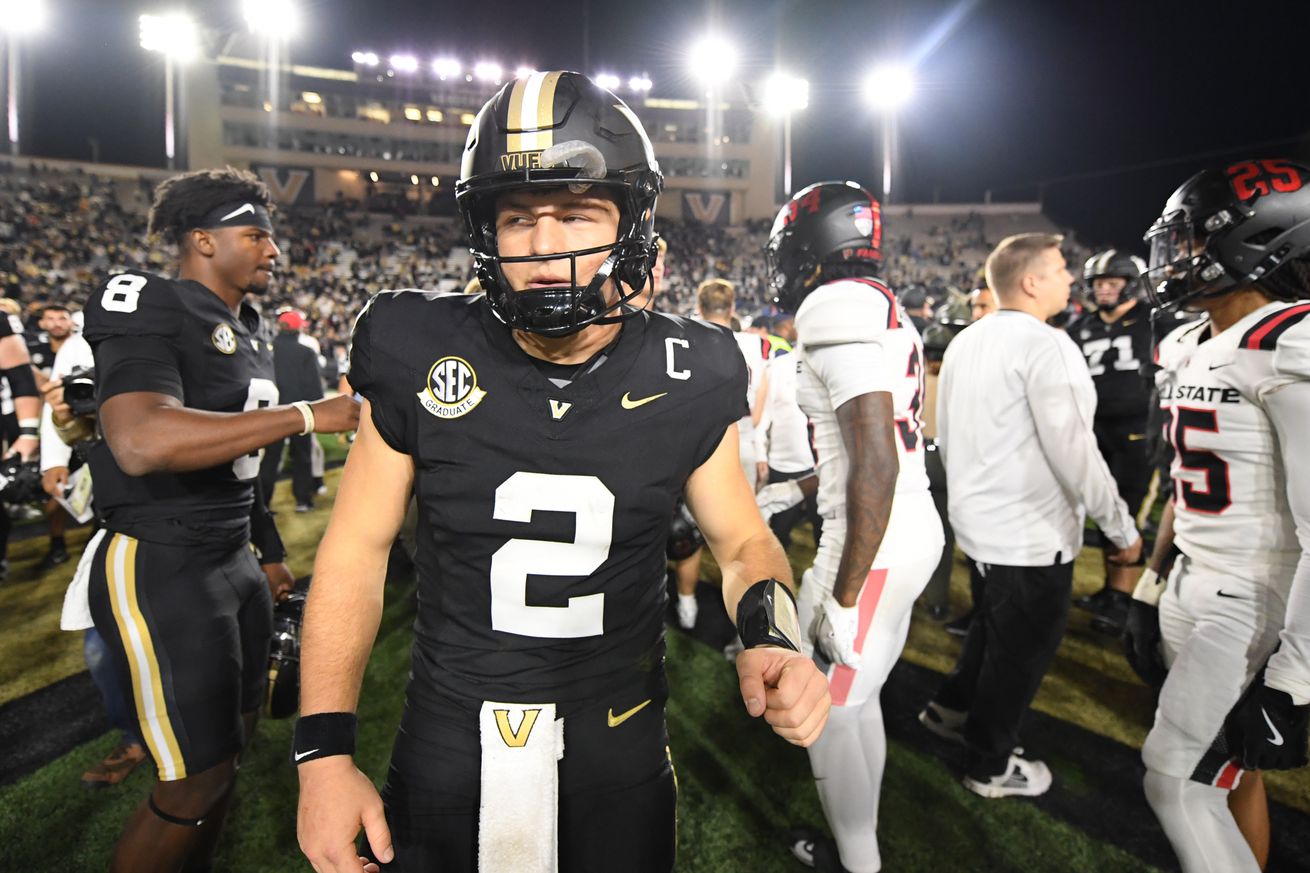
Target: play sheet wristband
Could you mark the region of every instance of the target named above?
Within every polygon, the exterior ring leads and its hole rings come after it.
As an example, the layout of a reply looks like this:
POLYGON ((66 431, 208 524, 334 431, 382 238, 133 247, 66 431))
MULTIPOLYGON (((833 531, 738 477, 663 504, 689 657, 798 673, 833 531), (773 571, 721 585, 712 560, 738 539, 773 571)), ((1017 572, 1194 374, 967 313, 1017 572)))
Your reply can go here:
POLYGON ((755 583, 745 592, 738 603, 736 625, 743 644, 747 648, 762 646, 778 646, 799 652, 802 639, 794 596, 785 584, 771 578, 755 583))

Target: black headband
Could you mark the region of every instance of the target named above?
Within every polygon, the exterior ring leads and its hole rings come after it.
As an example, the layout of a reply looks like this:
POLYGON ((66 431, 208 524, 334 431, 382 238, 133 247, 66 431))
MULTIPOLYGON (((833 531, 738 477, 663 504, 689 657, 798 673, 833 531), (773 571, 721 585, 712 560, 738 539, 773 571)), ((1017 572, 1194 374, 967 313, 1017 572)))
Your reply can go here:
POLYGON ((249 226, 256 227, 271 233, 273 228, 269 213, 264 205, 247 201, 234 201, 216 207, 198 221, 196 227, 203 229, 215 229, 228 227, 249 226))

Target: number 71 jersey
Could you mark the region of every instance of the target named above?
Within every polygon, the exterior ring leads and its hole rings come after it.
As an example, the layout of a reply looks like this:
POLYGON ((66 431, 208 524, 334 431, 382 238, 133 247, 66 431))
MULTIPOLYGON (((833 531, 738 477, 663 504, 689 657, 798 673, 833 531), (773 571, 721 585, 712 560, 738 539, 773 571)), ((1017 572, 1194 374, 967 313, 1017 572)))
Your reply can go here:
POLYGON ((1310 378, 1310 303, 1270 303, 1254 311, 1215 338, 1208 318, 1180 327, 1163 339, 1157 352, 1156 381, 1163 413, 1164 434, 1176 451, 1171 469, 1175 510, 1175 542, 1184 554, 1199 562, 1230 574, 1280 587, 1285 595, 1301 552, 1287 498, 1286 476, 1305 475, 1303 469, 1286 467, 1278 435, 1264 407, 1265 396, 1292 381, 1310 378))
POLYGON ((348 379, 369 402, 373 425, 391 448, 413 458, 419 515, 416 558, 419 599, 411 694, 431 701, 557 703, 564 715, 613 689, 662 680, 667 535, 674 506, 690 474, 713 454, 728 428, 745 413, 746 367, 731 333, 722 328, 644 311, 627 319, 613 344, 588 363, 554 367, 527 356, 481 298, 401 290, 378 294, 356 321, 348 379))
MULTIPOLYGON (((133 271, 112 276, 103 287, 92 292, 86 304, 84 334, 95 354, 99 402, 104 403, 112 394, 140 391, 171 394, 189 409, 233 413, 277 404, 278 396, 274 379, 272 345, 257 312, 244 302, 236 316, 214 292, 198 282, 133 271)), ((118 466, 103 440, 94 447, 90 456, 97 508, 115 529, 134 536, 136 523, 214 521, 247 517, 253 500, 252 481, 258 474, 262 450, 204 470, 178 474, 156 473, 140 477, 127 476, 118 466)))

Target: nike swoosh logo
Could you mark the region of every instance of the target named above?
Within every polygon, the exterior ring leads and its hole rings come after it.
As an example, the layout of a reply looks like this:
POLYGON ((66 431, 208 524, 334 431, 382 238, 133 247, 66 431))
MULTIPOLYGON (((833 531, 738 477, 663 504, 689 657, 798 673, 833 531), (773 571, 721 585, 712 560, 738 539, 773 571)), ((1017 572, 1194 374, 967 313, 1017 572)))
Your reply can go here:
POLYGON ((625 409, 629 410, 637 408, 667 395, 668 392, 661 393, 635 400, 631 399, 629 393, 625 393, 621 400, 621 406, 625 409))
POLYGON ((622 724, 650 704, 652 701, 649 699, 617 716, 613 712, 612 708, 608 710, 607 717, 607 723, 610 728, 616 727, 622 724))
POLYGON ((1271 745, 1280 746, 1284 745, 1284 740, 1281 734, 1273 724, 1263 707, 1261 711, 1272 735, 1267 739, 1271 745))
POLYGON ((1128 441, 1140 441, 1145 440, 1146 436, 1145 434, 1128 434, 1128 441))
POLYGON ((219 221, 226 221, 246 213, 253 214, 255 213, 254 206, 250 203, 245 203, 242 206, 222 217, 219 221))
POLYGON ((1216 592, 1218 596, 1230 599, 1244 599, 1237 595, 1228 594, 1222 590, 1219 590, 1216 592))
POLYGON ((1229 366, 1234 362, 1226 362, 1218 364, 1209 366, 1209 370, 1213 371, 1213 370, 1229 366))
POLYGON ((320 750, 320 748, 316 748, 300 753, 294 753, 294 760, 298 762, 302 759, 320 750))

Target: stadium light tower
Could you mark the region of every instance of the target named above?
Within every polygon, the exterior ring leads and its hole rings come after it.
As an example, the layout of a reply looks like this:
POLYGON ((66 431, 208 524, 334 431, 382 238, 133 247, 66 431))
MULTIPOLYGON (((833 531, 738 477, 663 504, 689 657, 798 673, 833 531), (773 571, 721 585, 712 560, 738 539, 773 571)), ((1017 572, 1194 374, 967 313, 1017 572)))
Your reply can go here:
POLYGON ((889 201, 892 183, 892 158, 895 142, 896 113, 908 103, 914 92, 914 81, 912 71, 906 67, 894 64, 884 64, 874 69, 864 80, 864 93, 867 103, 881 115, 882 145, 882 199, 884 204, 889 201))
POLYGON ((186 63, 199 53, 199 41, 197 29, 193 20, 183 12, 172 12, 160 15, 143 14, 139 18, 140 44, 143 49, 163 54, 165 61, 165 151, 169 169, 176 169, 176 121, 174 111, 175 63, 186 63))
POLYGON ((784 158, 783 177, 784 196, 789 198, 792 193, 792 168, 791 127, 792 115, 808 107, 809 93, 809 84, 807 80, 779 71, 770 76, 764 83, 763 94, 763 106, 769 114, 783 117, 784 158))
POLYGON ((728 80, 736 70, 737 60, 737 52, 734 46, 722 37, 711 34, 701 38, 691 46, 688 57, 691 74, 699 81, 709 87, 722 84, 728 80))
POLYGON ((279 40, 289 39, 298 32, 300 20, 299 11, 292 0, 244 0, 242 8, 245 20, 251 31, 269 38, 279 40))
POLYGON ((19 42, 21 38, 40 30, 45 25, 46 11, 44 0, 0 0, 0 30, 5 31, 6 64, 7 68, 6 91, 8 139, 11 153, 17 155, 19 151, 19 95, 20 83, 19 42))

